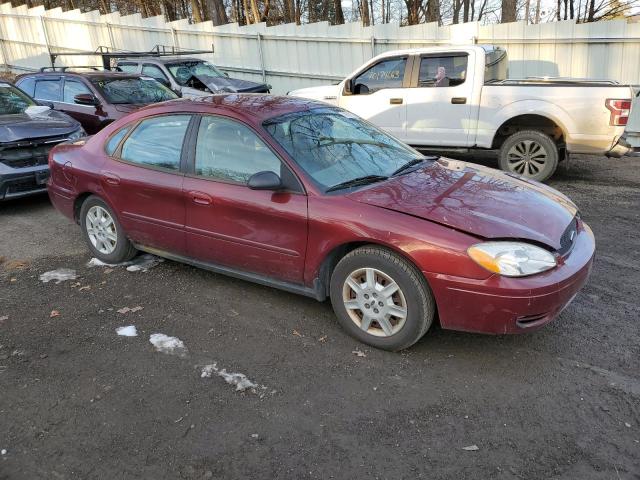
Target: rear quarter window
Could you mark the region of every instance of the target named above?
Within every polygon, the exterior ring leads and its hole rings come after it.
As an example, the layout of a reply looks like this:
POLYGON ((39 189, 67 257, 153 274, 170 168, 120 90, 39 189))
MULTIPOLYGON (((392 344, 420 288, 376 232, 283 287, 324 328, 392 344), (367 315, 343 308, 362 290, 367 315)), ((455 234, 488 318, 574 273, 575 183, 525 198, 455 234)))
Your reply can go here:
POLYGON ((122 140, 126 135, 130 129, 130 125, 118 130, 118 131, 110 137, 105 146, 105 151, 109 156, 113 156, 118 146, 122 140))
POLYGON ((28 95, 32 97, 34 96, 35 80, 33 77, 28 77, 18 81, 16 85, 19 88, 28 95))
POLYGON ((37 79, 35 85, 34 98, 41 100, 60 101, 61 92, 60 91, 61 82, 60 79, 37 79))

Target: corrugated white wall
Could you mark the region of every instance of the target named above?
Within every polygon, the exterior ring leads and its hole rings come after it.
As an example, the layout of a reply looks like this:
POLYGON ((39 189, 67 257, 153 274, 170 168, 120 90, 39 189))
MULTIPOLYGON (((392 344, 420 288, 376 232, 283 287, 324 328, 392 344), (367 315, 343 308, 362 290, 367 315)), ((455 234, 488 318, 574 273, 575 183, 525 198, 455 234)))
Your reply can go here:
MULTIPOLYGON (((292 89, 336 82, 375 54, 394 49, 449 44, 488 43, 503 46, 509 53, 511 77, 538 76, 566 76, 617 80, 625 83, 640 84, 640 24, 618 20, 579 25, 569 21, 530 25, 521 22, 483 26, 476 22, 440 27, 435 24, 424 24, 401 27, 395 23, 364 27, 354 23, 334 27, 325 22, 298 26, 291 24, 268 27, 264 24, 241 27, 236 24, 215 27, 209 22, 191 25, 185 20, 166 23, 162 17, 143 18, 138 14, 121 17, 119 13, 101 15, 97 12, 63 11, 59 8, 46 10, 42 7, 12 7, 9 3, 0 5, 0 63, 14 70, 30 70, 49 65, 48 51, 81 51, 94 50, 100 46, 130 50, 148 50, 159 44, 194 49, 214 49, 215 53, 205 56, 234 76, 255 80, 265 79, 274 86, 274 93, 283 93, 292 89)), ((58 60, 57 65, 98 65, 100 60, 95 57, 66 57, 58 60)))

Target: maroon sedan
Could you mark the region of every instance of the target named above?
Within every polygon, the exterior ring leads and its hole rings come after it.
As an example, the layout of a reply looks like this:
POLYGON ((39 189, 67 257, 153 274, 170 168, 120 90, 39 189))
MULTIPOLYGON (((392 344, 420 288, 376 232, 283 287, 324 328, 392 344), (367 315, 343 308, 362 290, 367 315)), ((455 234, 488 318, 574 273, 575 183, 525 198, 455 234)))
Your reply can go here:
POLYGON ((91 253, 108 264, 128 260, 141 250, 229 275, 324 300, 329 296, 340 323, 352 336, 375 347, 396 350, 411 346, 428 330, 437 312, 442 328, 487 333, 514 333, 531 331, 551 321, 570 302, 588 278, 595 250, 594 236, 569 198, 546 186, 482 167, 442 158, 425 157, 365 121, 341 109, 301 99, 263 95, 223 95, 194 100, 179 100, 145 108, 113 123, 87 141, 56 147, 50 156, 50 196, 56 208, 79 223, 91 253))

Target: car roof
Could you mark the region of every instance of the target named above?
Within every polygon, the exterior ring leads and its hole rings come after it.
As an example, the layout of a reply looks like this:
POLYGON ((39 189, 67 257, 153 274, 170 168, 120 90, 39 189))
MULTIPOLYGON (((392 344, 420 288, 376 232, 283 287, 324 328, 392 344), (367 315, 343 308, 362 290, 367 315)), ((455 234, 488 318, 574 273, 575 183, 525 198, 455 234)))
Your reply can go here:
POLYGON ((232 116, 241 117, 248 123, 260 124, 266 120, 291 113, 306 111, 317 108, 337 108, 326 103, 298 97, 243 93, 244 94, 224 94, 193 98, 172 100, 145 107, 141 110, 148 113, 166 113, 181 112, 231 114, 232 116))
POLYGON ((159 63, 166 64, 170 63, 183 62, 204 61, 203 59, 194 57, 176 56, 171 56, 155 57, 151 56, 149 57, 138 57, 124 58, 118 59, 118 63, 125 62, 142 63, 140 62, 151 63, 159 63))
POLYGON ((140 78, 139 74, 120 72, 102 70, 98 71, 94 71, 90 70, 86 71, 80 71, 69 70, 65 71, 53 71, 35 72, 22 75, 19 77, 24 77, 59 76, 63 75, 68 76, 83 77, 100 80, 100 79, 119 78, 140 78))

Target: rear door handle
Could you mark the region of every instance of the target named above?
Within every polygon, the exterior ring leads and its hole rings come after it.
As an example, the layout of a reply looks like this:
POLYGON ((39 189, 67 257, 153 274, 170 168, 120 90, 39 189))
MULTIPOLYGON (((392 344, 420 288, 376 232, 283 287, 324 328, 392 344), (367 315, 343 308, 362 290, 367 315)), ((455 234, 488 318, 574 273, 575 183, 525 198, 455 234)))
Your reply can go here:
POLYGON ((451 98, 451 103, 454 104, 466 104, 467 100, 467 98, 465 97, 455 97, 451 98))
POLYGON ((111 185, 116 186, 120 184, 120 177, 114 174, 109 172, 104 172, 106 173, 103 173, 102 177, 107 184, 111 185))
POLYGON ((212 204, 213 200, 212 197, 205 193, 197 191, 190 191, 189 195, 194 203, 200 205, 208 205, 212 204))
POLYGON ((390 100, 390 104, 402 104, 403 102, 403 98, 391 98, 390 100))

